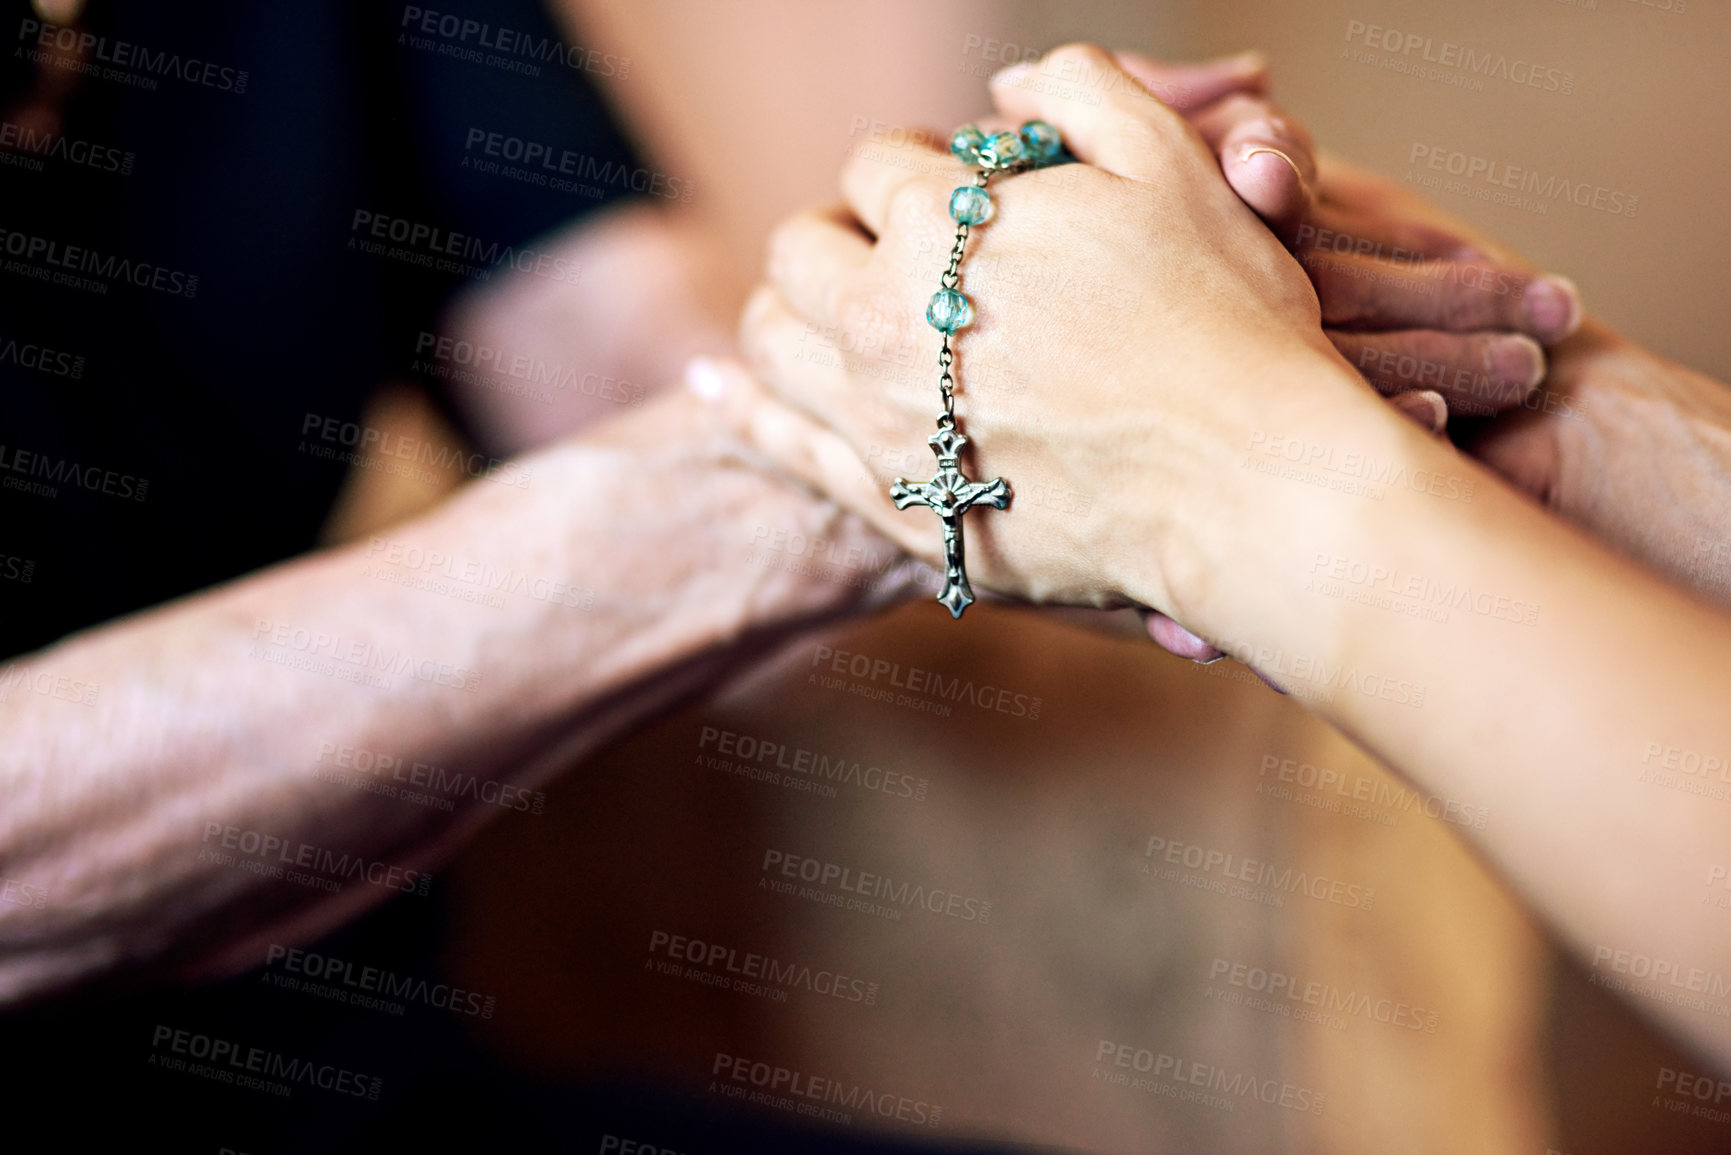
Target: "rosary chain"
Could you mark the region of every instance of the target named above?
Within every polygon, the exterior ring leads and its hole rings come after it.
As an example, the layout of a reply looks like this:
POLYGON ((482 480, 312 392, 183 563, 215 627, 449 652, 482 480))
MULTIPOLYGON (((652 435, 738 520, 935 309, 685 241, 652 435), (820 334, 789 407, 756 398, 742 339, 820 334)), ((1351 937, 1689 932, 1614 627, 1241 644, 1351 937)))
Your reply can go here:
MULTIPOLYGON (((940 430, 955 428, 953 393, 955 382, 951 369, 954 361, 950 333, 944 332, 939 357, 941 374, 939 384, 944 410, 937 423, 940 430)), ((959 282, 959 270, 971 228, 967 222, 958 222, 956 236, 945 272, 939 277, 943 289, 955 290, 959 282)), ((985 188, 992 174, 992 170, 984 169, 975 175, 975 187, 985 188)))

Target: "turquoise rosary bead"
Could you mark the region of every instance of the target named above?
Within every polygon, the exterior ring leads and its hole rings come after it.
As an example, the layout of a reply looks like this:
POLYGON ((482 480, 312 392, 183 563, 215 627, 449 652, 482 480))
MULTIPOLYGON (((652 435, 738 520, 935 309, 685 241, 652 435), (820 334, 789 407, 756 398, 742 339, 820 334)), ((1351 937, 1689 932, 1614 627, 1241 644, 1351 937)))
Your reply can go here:
POLYGON ((984 188, 974 185, 957 187, 952 193, 949 204, 950 215, 959 224, 976 225, 988 220, 992 213, 993 205, 990 197, 984 188))
POLYGON ((985 134, 975 125, 966 125, 954 131, 950 139, 949 150, 958 159, 969 165, 981 165, 989 171, 1010 169, 1029 164, 1040 167, 1063 162, 1064 158, 1062 142, 1057 130, 1045 121, 1034 120, 1024 123, 1017 131, 985 134))
POLYGON ((968 440, 957 427, 953 392, 955 388, 953 334, 974 322, 972 301, 956 288, 971 228, 990 219, 996 208, 985 186, 994 175, 1014 173, 1070 160, 1055 129, 1043 121, 1027 121, 1015 132, 997 132, 988 137, 975 125, 966 125, 952 133, 949 149, 958 159, 979 169, 974 184, 953 188, 948 209, 957 226, 948 264, 940 279, 940 289, 931 296, 926 311, 927 322, 943 334, 939 358, 939 389, 943 405, 936 434, 927 440, 937 458, 937 472, 930 483, 912 483, 897 477, 889 490, 897 510, 917 504, 930 508, 944 523, 945 579, 937 600, 957 619, 975 599, 965 571, 962 515, 981 504, 1004 510, 1012 496, 1006 480, 970 481, 961 464, 961 453, 968 440))
POLYGON ((967 164, 978 164, 980 148, 987 142, 985 136, 975 125, 966 125, 953 132, 949 147, 952 154, 967 164))
POLYGON ((991 168, 1007 168, 1026 159, 1024 145, 1021 136, 1014 132, 1002 132, 992 135, 979 151, 979 162, 991 168))
POLYGON ((1019 134, 1028 154, 1037 165, 1048 165, 1059 159, 1062 148, 1061 140, 1056 130, 1045 121, 1033 120, 1022 125, 1019 134))
POLYGON ((974 317, 973 307, 965 295, 955 290, 945 288, 935 293, 930 300, 926 313, 927 320, 933 327, 944 333, 952 333, 970 324, 974 317))

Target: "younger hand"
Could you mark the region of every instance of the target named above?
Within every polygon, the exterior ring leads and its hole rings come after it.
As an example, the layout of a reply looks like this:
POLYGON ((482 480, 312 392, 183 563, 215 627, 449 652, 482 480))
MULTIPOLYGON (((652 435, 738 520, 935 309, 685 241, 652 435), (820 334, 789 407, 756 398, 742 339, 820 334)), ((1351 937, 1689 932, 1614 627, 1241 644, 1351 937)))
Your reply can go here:
MULTIPOLYGON (((1245 444, 1259 428, 1329 428, 1346 437, 1349 412, 1371 420, 1365 435, 1381 439, 1386 416, 1320 331, 1318 302, 1301 268, 1224 183, 1206 143, 1097 49, 1073 46, 1053 54, 1055 63, 1115 77, 1096 106, 1000 80, 993 90, 1005 117, 1053 122, 1083 164, 1014 175, 990 186, 999 213, 970 238, 961 288, 978 302, 979 320, 958 336, 958 415, 973 444, 971 477, 1006 476, 1020 495, 1013 516, 979 513, 968 519, 969 570, 980 582, 1038 600, 1097 605, 1173 605, 1169 560, 1204 542, 1240 502, 1313 506, 1290 483, 1241 468, 1245 444), (1040 494, 1089 495, 1094 512, 1081 516, 1040 494), (1023 387, 999 392, 991 383, 999 373, 1023 387)), ((949 249, 955 230, 946 210, 951 189, 971 181, 972 171, 936 149, 912 143, 896 154, 854 160, 842 174, 850 212, 809 213, 783 224, 771 244, 770 285, 758 291, 746 313, 741 342, 772 400, 740 376, 728 404, 741 431, 766 454, 927 558, 937 556, 936 522, 893 510, 878 472, 923 477, 933 462, 921 451, 938 408, 935 372, 891 372, 893 365, 935 362, 938 337, 923 319, 939 270, 929 256, 949 249)))

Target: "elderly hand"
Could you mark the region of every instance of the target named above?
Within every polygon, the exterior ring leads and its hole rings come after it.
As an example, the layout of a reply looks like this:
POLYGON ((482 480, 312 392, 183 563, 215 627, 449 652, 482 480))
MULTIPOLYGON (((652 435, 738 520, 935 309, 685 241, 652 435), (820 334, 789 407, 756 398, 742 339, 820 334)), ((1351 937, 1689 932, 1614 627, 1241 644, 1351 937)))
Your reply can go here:
MULTIPOLYGON (((1530 264, 1399 185, 1316 152, 1309 130, 1266 98, 1266 72, 1246 57, 1199 66, 1164 64, 1129 52, 1114 55, 1127 72, 1186 116, 1214 151, 1227 182, 1285 241, 1313 280, 1328 337, 1369 381, 1421 422, 1443 414, 1409 392, 1439 394, 1452 413, 1484 417, 1522 403, 1545 374, 1544 350, 1571 335, 1583 319, 1577 291, 1565 278, 1539 274, 1530 264)), ((1000 85, 1037 84, 1042 73, 1028 66, 995 79, 1000 85)))

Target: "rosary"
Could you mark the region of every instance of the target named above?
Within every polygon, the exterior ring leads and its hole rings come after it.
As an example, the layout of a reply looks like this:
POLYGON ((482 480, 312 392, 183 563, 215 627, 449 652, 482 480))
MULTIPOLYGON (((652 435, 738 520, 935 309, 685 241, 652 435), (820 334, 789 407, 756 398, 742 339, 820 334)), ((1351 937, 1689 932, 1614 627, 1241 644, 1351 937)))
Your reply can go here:
POLYGON ((988 482, 969 481, 960 471, 959 456, 970 440, 957 429, 954 413, 951 336, 974 320, 973 304, 956 288, 969 229, 988 220, 994 208, 986 187, 990 177, 1069 161, 1056 130, 1042 121, 1029 121, 1017 131, 987 135, 971 124, 955 131, 949 150, 965 163, 980 166, 973 183, 953 190, 948 211, 957 224, 956 238, 939 289, 931 298, 926 311, 926 321, 943 334, 939 360, 943 411, 937 420, 938 432, 927 440, 937 457, 937 472, 931 482, 910 484, 898 477, 889 489, 898 510, 917 503, 932 508, 944 525, 945 581, 937 599, 956 619, 976 600, 965 572, 962 516, 977 503, 1004 509, 1012 496, 1007 481, 997 477, 988 482))

